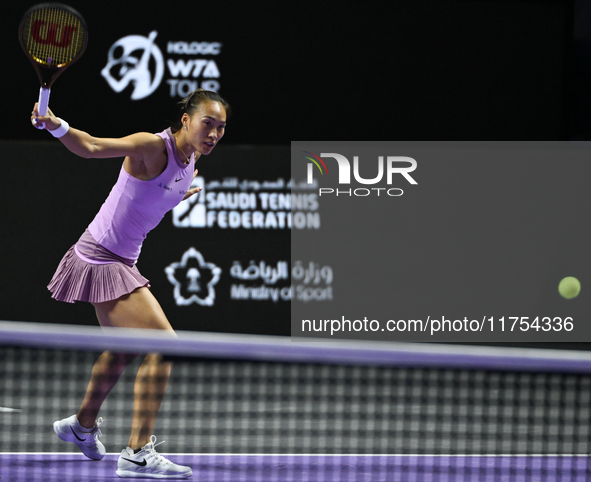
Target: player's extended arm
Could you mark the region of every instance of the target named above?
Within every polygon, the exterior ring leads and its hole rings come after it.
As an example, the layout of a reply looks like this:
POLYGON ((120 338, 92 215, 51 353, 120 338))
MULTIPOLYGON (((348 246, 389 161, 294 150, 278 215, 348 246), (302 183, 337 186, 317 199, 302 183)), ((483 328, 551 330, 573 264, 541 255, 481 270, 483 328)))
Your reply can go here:
MULTIPOLYGON (((97 138, 83 131, 70 127, 67 133, 58 139, 72 152, 84 158, 100 158, 129 157, 137 159, 145 159, 153 157, 155 151, 159 153, 162 149, 162 140, 150 133, 139 133, 121 138, 97 138)), ((36 103, 31 118, 32 124, 44 123, 47 130, 54 130, 60 127, 61 123, 49 108, 46 116, 39 116, 36 103)))

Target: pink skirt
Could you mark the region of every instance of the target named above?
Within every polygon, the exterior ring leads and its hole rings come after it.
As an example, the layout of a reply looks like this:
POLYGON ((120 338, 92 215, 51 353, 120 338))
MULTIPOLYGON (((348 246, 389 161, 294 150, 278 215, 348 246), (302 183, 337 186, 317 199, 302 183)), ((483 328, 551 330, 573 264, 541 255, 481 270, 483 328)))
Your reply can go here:
POLYGON ((68 250, 62 259, 48 287, 53 299, 71 303, 78 301, 97 303, 114 300, 128 294, 141 287, 150 287, 150 281, 142 276, 136 266, 134 260, 128 260, 118 256, 99 245, 86 230, 77 244, 68 250))

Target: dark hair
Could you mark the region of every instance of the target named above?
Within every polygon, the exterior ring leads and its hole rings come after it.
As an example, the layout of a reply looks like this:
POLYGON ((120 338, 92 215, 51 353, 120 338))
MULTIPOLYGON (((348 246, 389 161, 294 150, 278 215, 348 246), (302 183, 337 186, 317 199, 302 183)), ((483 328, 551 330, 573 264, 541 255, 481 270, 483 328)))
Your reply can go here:
POLYGON ((197 112, 202 104, 209 101, 219 102, 225 109, 227 117, 229 117, 231 112, 230 106, 217 92, 209 91, 202 89, 198 89, 180 102, 182 114, 186 113, 190 116, 197 112))

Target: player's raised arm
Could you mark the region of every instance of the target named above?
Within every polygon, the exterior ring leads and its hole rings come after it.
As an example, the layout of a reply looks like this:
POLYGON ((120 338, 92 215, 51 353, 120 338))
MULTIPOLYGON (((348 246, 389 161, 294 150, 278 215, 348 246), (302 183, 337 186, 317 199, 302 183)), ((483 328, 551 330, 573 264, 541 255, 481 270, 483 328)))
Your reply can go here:
POLYGON ((34 126, 44 125, 46 130, 61 141, 71 152, 84 158, 102 158, 127 157, 137 160, 151 159, 164 151, 163 141, 152 133, 137 133, 121 138, 101 138, 95 137, 81 130, 70 127, 68 123, 62 119, 55 116, 49 108, 46 116, 40 116, 38 112, 38 103, 36 103, 31 114, 31 121, 34 126))

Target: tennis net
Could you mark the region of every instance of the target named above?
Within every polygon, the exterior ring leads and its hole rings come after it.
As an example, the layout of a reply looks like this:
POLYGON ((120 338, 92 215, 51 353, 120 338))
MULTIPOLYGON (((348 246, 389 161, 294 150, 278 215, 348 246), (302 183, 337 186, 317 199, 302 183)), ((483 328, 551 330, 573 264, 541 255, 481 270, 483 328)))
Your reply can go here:
POLYGON ((332 342, 292 342, 290 338, 181 332, 178 338, 163 338, 158 332, 0 321, 0 479, 13 480, 79 480, 98 480, 115 475, 117 455, 127 445, 132 417, 134 380, 141 357, 130 365, 101 408, 103 441, 109 454, 101 463, 86 460, 74 445, 61 442, 52 431, 53 422, 78 412, 94 362, 103 350, 137 353, 159 352, 174 357, 174 367, 154 431, 160 441, 167 440, 160 453, 172 454, 169 459, 193 467, 193 479, 217 481, 362 481, 496 480, 590 481, 591 353, 569 351, 419 344, 332 342))

